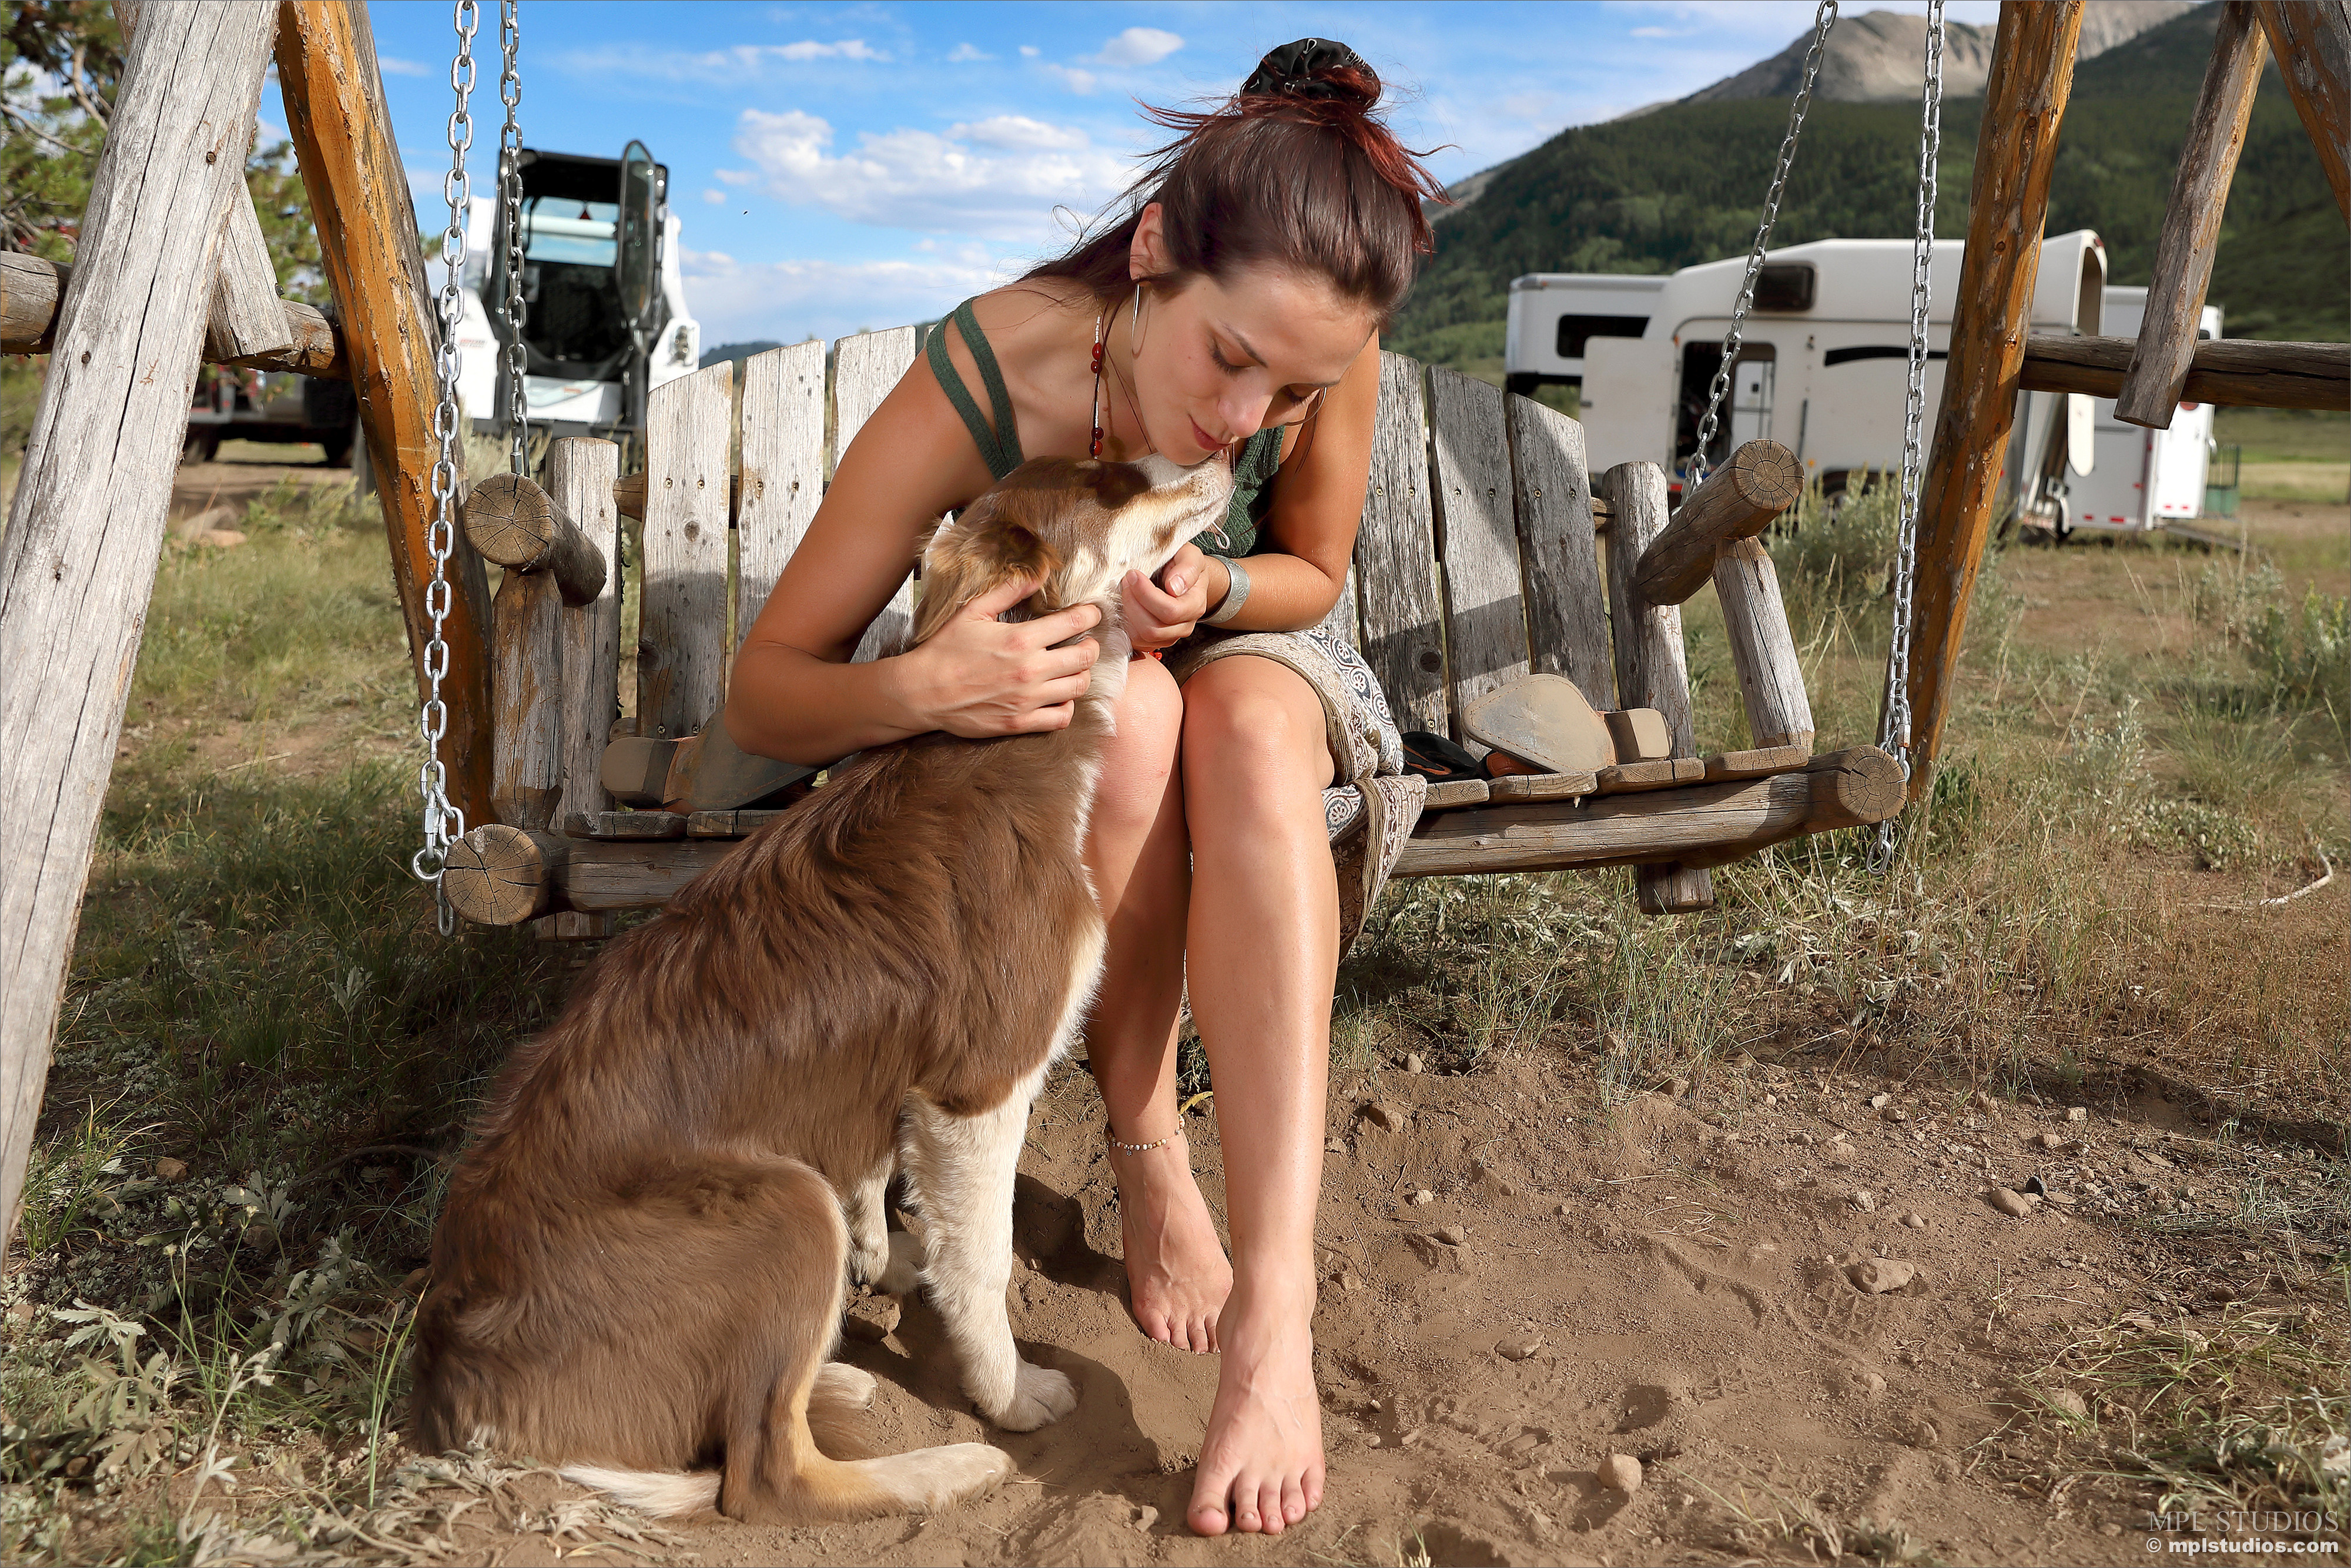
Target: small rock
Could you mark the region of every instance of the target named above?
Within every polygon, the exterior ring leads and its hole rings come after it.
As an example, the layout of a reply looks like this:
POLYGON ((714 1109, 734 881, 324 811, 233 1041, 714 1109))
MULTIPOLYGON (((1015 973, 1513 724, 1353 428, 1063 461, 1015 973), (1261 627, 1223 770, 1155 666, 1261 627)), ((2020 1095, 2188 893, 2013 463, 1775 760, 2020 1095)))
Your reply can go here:
POLYGON ((1555 1216, 1565 1217, 1571 1215, 1571 1207, 1567 1203, 1562 1202, 1556 1205, 1553 1211, 1555 1216))
POLYGON ((2083 1123, 2087 1121, 2089 1113, 2085 1106, 2074 1106, 2067 1109, 2065 1118, 2068 1123, 2083 1123))
POLYGON ((176 1183, 186 1178, 190 1170, 187 1163, 179 1159, 166 1156, 159 1158, 153 1162, 153 1174, 156 1179, 168 1183, 176 1183))
POLYGON ((1513 1362, 1522 1362, 1535 1355, 1541 1348, 1543 1342, 1540 1337, 1529 1337, 1524 1339, 1506 1340, 1497 1344, 1495 1352, 1505 1359, 1513 1362))
POLYGON ((1489 1181, 1496 1196, 1505 1198, 1510 1198, 1519 1196, 1519 1188, 1515 1184, 1504 1177, 1489 1174, 1489 1181))
POLYGON ((1689 1095, 1692 1086, 1691 1081, 1682 1077, 1677 1077, 1670 1080, 1662 1087, 1669 1097, 1677 1100, 1686 1098, 1689 1095))
POLYGON ((1988 1111, 1996 1111, 2000 1109, 2000 1101, 1988 1091, 1980 1091, 1974 1096, 1974 1103, 1982 1109, 1988 1111))
POLYGON ((232 531, 229 526, 241 519, 242 515, 235 507, 216 506, 176 520, 171 526, 172 531, 185 538, 197 538, 214 531, 232 531))
POLYGON ((11 1305, 7 1310, 7 1315, 11 1320, 21 1322, 31 1322, 37 1315, 37 1308, 30 1301, 20 1301, 11 1305))
POLYGON ((1363 1289, 1364 1282, 1359 1274, 1350 1267, 1340 1270, 1336 1277, 1336 1282, 1343 1291, 1351 1292, 1363 1289))
POLYGON ((1873 1194, 1867 1189, 1857 1189, 1851 1196, 1850 1201, 1855 1207, 1864 1212, 1874 1212, 1876 1207, 1876 1201, 1873 1194))
POLYGON ((2037 1200, 2003 1186, 1994 1186, 1986 1193, 1987 1200, 2000 1212, 2016 1218, 2028 1218, 2033 1213, 2037 1205, 2037 1200))
POLYGON ((1899 1222, 1909 1228, 1925 1229, 1928 1223, 1924 1216, 1915 1211, 1911 1211, 1901 1216, 1899 1222))
POLYGON ((1399 1110, 1384 1102, 1374 1101, 1364 1106, 1360 1113, 1362 1118, 1384 1130, 1395 1131, 1403 1124, 1403 1114, 1399 1110))
POLYGON ((1871 1372, 1864 1377, 1863 1382, 1865 1392, 1870 1398, 1875 1398, 1886 1392, 1886 1381, 1881 1374, 1871 1372))
POLYGON ((1343 1139, 1335 1137, 1327 1140, 1324 1148, 1327 1153, 1343 1155, 1347 1152, 1347 1146, 1343 1139))
POLYGON ((1905 1436, 1905 1440, 1914 1447, 1924 1448, 1932 1447, 1938 1441, 1939 1434, 1936 1427, 1930 1422, 1921 1420, 1911 1427, 1905 1436))
POLYGON ((2122 1525, 2110 1521, 2099 1526, 2099 1533, 2105 1537, 2111 1538, 2119 1536, 2122 1532, 2122 1525))
POLYGON ((1465 1228, 1457 1224, 1438 1228, 1435 1233, 1437 1239, 1449 1246, 1459 1247, 1466 1244, 1468 1235, 1465 1228))
POLYGON ((1872 1110, 1882 1111, 1891 1105, 1892 1100, 1890 1093, 1881 1092, 1870 1098, 1867 1103, 1872 1110))
POLYGON ((2082 1395, 2071 1389, 2062 1388, 2047 1392, 2044 1396, 2048 1404, 2062 1414, 2075 1419, 2085 1419, 2089 1415, 2088 1405, 2082 1395))
POLYGON ((1405 1071, 1414 1074, 1423 1074, 1426 1070, 1424 1060, 1420 1053, 1407 1053, 1405 1060, 1405 1071))
POLYGON ((1616 1031, 1611 1030, 1603 1032, 1603 1047, 1606 1053, 1613 1056, 1623 1056, 1628 1053, 1629 1046, 1624 1036, 1616 1031))
POLYGON ((1871 1294, 1882 1294, 1900 1291, 1907 1287, 1917 1275, 1917 1264, 1907 1260, 1884 1259, 1865 1259, 1849 1266, 1844 1271, 1857 1289, 1871 1294))
POLYGON ((1638 1490, 1644 1479, 1643 1467, 1638 1459, 1629 1455, 1611 1454, 1597 1466, 1597 1479, 1604 1487, 1621 1493, 1629 1494, 1638 1490))
POLYGON ((899 1324, 902 1314, 901 1303, 894 1296, 869 1296, 852 1301, 844 1316, 842 1329, 848 1338, 876 1344, 886 1339, 899 1324))
POLYGON ((2052 1192, 2045 1195, 2049 1201, 2069 1207, 2074 1206, 2078 1200, 2075 1195, 2052 1192))
POLYGON ((1415 1206, 1424 1206, 1433 1202, 1434 1193, 1427 1188, 1418 1188, 1407 1195, 1406 1202, 1415 1206))
POLYGON ((222 528, 209 528, 189 535, 193 541, 198 544, 218 549, 236 548, 247 542, 248 535, 239 530, 222 528))
POLYGON ((2044 1150, 2054 1150, 2063 1146, 2064 1140, 2059 1135, 2053 1133, 2043 1133, 2037 1135, 2032 1141, 2044 1150))

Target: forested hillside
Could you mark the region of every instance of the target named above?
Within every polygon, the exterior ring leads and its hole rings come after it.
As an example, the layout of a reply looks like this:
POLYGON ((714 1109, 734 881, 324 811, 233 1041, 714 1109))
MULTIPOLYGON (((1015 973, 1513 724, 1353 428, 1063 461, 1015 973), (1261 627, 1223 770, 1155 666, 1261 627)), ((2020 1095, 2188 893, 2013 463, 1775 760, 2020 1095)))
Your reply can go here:
MULTIPOLYGON (((1677 103, 1632 120, 1573 129, 1492 173, 1475 200, 1437 225, 1437 253, 1392 337, 1400 352, 1466 367, 1500 355, 1509 279, 1530 271, 1662 272, 1743 252, 1750 243, 1786 121, 1784 101, 1677 103)), ((2077 70, 2053 183, 2049 232, 2094 227, 2106 241, 2112 282, 2146 283, 2172 178, 2211 43, 2217 5, 2206 5, 2084 63, 2077 70)), ((2225 308, 2228 335, 2342 340, 2351 334, 2351 273, 2343 223, 2301 124, 2273 68, 2259 96, 2224 223, 2210 299, 2225 308)), ((1916 105, 1817 103, 1809 117, 1774 237, 1775 246, 1831 237, 1907 237, 1915 222, 1916 105)), ((1937 235, 1964 235, 1981 99, 1946 102, 1937 235)))

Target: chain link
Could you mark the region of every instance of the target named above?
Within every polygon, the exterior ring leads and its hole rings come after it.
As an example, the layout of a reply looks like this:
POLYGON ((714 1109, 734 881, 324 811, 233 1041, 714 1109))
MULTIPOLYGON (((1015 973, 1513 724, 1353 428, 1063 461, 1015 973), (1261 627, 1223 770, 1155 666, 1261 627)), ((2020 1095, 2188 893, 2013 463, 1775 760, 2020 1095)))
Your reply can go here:
POLYGON ((1837 0, 1819 0, 1812 39, 1804 62, 1802 77, 1739 296, 1734 305, 1730 328, 1724 338, 1721 359, 1711 382, 1708 405, 1700 424, 1683 494, 1692 494, 1706 478, 1709 465, 1708 453, 1719 426, 1721 405, 1729 391, 1743 337, 1744 322, 1752 307, 1754 293, 1823 55, 1826 40, 1837 16, 1837 0))
POLYGON ((500 0, 502 72, 499 92, 507 112, 500 135, 499 180, 501 219, 506 237, 504 310, 507 336, 505 351, 510 468, 515 475, 528 476, 528 428, 526 382, 528 353, 523 333, 527 316, 523 279, 525 257, 521 219, 522 182, 519 159, 522 149, 517 116, 521 92, 517 66, 519 0, 500 0))
MULTIPOLYGON (((1878 744, 1901 764, 1906 785, 1913 773, 1909 680, 1910 641, 1915 590, 1915 562, 1924 450, 1925 379, 1927 365, 1931 258, 1937 196, 1945 0, 1928 0, 1917 205, 1914 238, 1911 321, 1897 536, 1892 583, 1893 622, 1878 744)), ((1872 868, 1881 873, 1891 866, 1896 850, 1897 818, 1880 822, 1870 854, 1872 868)))
POLYGON ((462 316, 462 279, 467 251, 465 229, 471 191, 465 161, 474 135, 468 102, 476 79, 471 47, 478 26, 477 0, 456 0, 453 20, 458 44, 449 76, 456 101, 446 129, 452 165, 443 183, 448 217, 440 246, 445 277, 438 298, 440 332, 434 357, 440 394, 432 426, 439 446, 430 482, 434 511, 425 538, 434 570, 423 597, 431 631, 421 658, 428 692, 419 712, 419 731, 426 747, 418 779, 423 804, 423 846, 412 859, 412 873, 435 886, 437 926, 444 936, 453 934, 455 923, 440 882, 451 843, 466 831, 463 812, 449 800, 441 748, 449 713, 442 692, 451 653, 443 633, 454 596, 446 570, 454 549, 455 500, 461 471, 458 335, 462 316))

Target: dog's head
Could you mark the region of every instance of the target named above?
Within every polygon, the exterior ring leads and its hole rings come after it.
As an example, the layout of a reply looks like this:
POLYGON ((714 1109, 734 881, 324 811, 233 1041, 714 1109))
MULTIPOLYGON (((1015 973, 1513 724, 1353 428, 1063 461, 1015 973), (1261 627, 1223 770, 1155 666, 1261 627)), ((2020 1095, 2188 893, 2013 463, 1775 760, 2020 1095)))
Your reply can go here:
POLYGON ((923 643, 969 602, 1010 580, 1035 578, 1039 586, 1019 610, 1030 618, 1092 602, 1102 609, 1102 635, 1107 653, 1117 628, 1121 585, 1129 570, 1153 575, 1192 537, 1222 520, 1232 484, 1227 465, 1215 459, 1186 470, 1155 455, 1134 464, 1046 457, 1027 462, 936 531, 923 552, 923 594, 912 637, 923 643))

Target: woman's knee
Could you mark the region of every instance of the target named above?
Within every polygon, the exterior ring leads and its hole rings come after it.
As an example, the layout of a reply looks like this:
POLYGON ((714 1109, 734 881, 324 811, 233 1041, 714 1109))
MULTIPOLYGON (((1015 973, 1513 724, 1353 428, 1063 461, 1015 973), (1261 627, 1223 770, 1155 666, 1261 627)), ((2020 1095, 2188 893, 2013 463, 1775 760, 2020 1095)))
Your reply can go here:
POLYGON ((1124 693, 1112 710, 1115 728, 1104 743, 1094 811, 1097 830, 1144 832, 1157 817, 1174 772, 1184 716, 1184 701, 1172 678, 1156 660, 1135 660, 1130 668, 1124 693))
POLYGON ((1187 779, 1213 790, 1222 779, 1252 792, 1275 780, 1304 783, 1316 789, 1330 782, 1331 768, 1325 722, 1319 698, 1301 676, 1270 660, 1231 658, 1204 667, 1184 688, 1182 753, 1187 779))

